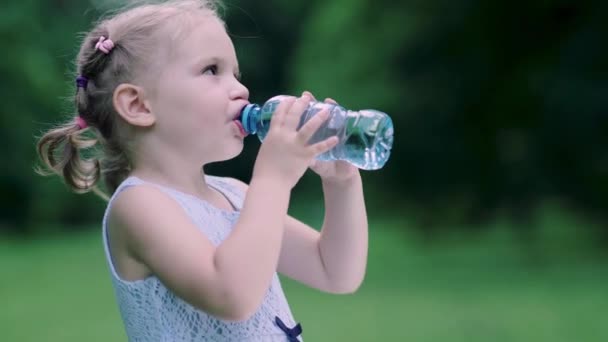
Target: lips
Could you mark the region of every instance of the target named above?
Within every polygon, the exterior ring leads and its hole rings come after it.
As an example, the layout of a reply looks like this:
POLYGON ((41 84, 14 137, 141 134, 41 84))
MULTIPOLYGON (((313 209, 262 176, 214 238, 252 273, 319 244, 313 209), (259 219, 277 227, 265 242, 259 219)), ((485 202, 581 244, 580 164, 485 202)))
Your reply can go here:
POLYGON ((243 137, 247 136, 248 134, 245 130, 240 120, 233 120, 233 121, 238 128, 240 132, 243 137))
POLYGON ((241 117, 241 110, 240 110, 233 116, 232 120, 235 120, 240 121, 241 117))
POLYGON ((242 111, 244 107, 250 103, 248 102, 247 102, 242 105, 244 106, 239 107, 238 111, 232 115, 232 121, 238 128, 242 136, 244 137, 248 135, 247 131, 245 130, 241 121, 242 111))

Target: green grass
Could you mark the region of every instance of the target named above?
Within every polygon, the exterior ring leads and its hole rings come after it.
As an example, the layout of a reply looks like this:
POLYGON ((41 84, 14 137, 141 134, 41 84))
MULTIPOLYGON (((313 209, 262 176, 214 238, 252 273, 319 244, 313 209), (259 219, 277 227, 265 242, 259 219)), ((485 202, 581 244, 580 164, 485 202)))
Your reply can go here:
MULTIPOLYGON (((418 238, 371 224, 370 251, 367 277, 359 291, 353 295, 339 296, 324 294, 284 278, 283 285, 297 320, 302 323, 306 341, 553 341, 608 341, 608 261, 580 246, 574 251, 572 239, 556 239, 542 246, 542 254, 532 255, 499 229, 493 234, 465 241, 452 237, 436 243, 423 243, 418 238)), ((98 232, 91 231, 24 242, 0 240, 0 301, 0 341, 125 341, 125 337, 115 302, 98 232)), ((563 234, 556 231, 552 236, 563 234)))

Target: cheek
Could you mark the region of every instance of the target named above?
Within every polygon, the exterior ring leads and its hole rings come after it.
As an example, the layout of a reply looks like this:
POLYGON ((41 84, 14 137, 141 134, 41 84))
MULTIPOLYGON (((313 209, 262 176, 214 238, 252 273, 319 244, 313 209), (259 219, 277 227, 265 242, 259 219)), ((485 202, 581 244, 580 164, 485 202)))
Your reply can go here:
POLYGON ((156 108, 164 121, 171 120, 180 120, 179 124, 181 132, 199 132, 203 131, 208 135, 213 135, 214 131, 218 134, 226 124, 225 108, 221 108, 223 105, 216 100, 217 96, 204 87, 190 86, 192 87, 183 87, 180 92, 177 88, 169 88, 163 89, 165 96, 156 104, 156 108), (204 89, 195 92, 191 89, 204 89))
POLYGON ((224 130, 223 126, 225 123, 220 120, 216 114, 203 111, 199 111, 188 119, 188 125, 192 131, 196 134, 202 134, 206 136, 215 136, 224 130))

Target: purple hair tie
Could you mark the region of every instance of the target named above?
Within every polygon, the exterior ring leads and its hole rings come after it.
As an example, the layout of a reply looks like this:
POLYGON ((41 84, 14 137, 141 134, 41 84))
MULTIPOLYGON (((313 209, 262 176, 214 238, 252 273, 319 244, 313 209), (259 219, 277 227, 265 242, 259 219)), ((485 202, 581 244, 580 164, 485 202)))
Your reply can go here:
POLYGON ((78 76, 76 79, 76 82, 77 88, 82 88, 86 90, 87 88, 88 80, 86 77, 82 76, 78 76))

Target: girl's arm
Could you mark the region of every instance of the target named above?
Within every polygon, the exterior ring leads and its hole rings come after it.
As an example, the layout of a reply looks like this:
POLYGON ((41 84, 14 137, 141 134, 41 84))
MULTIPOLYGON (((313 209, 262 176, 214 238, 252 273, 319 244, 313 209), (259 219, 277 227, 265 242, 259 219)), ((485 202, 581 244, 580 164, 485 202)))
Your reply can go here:
MULTIPOLYGON (((326 211, 323 227, 321 233, 302 222, 290 216, 286 216, 284 233, 278 267, 279 272, 295 280, 324 292, 340 294, 355 292, 361 284, 365 274, 368 242, 367 221, 361 178, 357 175, 344 183, 323 182, 323 187, 326 211)), ((235 179, 228 179, 245 192, 249 190, 247 184, 235 179)))
POLYGON ((368 246, 368 225, 361 178, 358 174, 344 183, 334 183, 323 181, 323 187, 325 207, 325 216, 323 225, 320 235, 319 245, 320 253, 329 277, 336 291, 350 293, 356 291, 363 281, 366 269, 368 246))
POLYGON ((116 199, 110 212, 109 223, 110 241, 119 241, 126 246, 129 255, 143 265, 177 295, 191 304, 213 315, 229 320, 244 320, 256 311, 264 297, 277 266, 290 193, 290 187, 266 179, 252 182, 240 218, 227 239, 216 248, 189 219, 183 210, 174 200, 152 186, 144 185, 125 189, 116 199))

